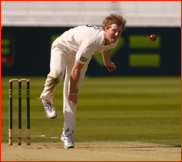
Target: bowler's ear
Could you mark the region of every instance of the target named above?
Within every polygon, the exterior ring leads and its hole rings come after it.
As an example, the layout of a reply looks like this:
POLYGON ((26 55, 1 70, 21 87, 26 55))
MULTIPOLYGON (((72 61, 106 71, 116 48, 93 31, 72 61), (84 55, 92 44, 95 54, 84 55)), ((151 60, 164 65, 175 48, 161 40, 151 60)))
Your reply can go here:
POLYGON ((105 30, 103 31, 106 31, 108 29, 106 25, 104 28, 105 30))

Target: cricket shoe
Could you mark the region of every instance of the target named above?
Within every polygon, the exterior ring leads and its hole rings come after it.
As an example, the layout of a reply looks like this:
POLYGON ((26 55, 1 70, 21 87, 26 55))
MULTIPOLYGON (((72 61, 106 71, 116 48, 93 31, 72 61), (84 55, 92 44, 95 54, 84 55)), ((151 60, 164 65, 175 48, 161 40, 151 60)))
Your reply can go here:
POLYGON ((42 103, 44 107, 46 115, 48 118, 53 119, 57 117, 56 109, 54 108, 53 103, 52 105, 49 101, 43 100, 42 99, 42 103))
POLYGON ((74 148, 73 134, 72 131, 69 130, 69 128, 64 132, 63 133, 61 136, 61 141, 64 142, 64 148, 74 148))

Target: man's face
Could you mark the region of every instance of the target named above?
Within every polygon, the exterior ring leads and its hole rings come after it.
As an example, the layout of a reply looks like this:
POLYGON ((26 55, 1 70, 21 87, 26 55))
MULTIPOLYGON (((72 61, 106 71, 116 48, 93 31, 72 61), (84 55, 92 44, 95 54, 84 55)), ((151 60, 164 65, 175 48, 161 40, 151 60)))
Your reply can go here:
POLYGON ((118 40, 122 33, 122 26, 118 26, 117 24, 112 24, 110 28, 108 29, 109 28, 105 27, 105 36, 106 42, 105 43, 107 44, 114 43, 118 40))

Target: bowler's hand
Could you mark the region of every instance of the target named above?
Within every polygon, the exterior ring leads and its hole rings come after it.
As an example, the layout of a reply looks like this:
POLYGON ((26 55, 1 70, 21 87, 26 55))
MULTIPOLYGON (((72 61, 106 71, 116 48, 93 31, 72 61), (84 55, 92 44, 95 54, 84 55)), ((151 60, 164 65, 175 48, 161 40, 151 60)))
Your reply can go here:
POLYGON ((70 101, 76 104, 77 104, 77 94, 76 93, 74 94, 69 94, 68 98, 69 98, 70 101))
POLYGON ((105 65, 105 66, 110 72, 116 69, 116 67, 114 63, 113 62, 109 62, 111 63, 105 65))

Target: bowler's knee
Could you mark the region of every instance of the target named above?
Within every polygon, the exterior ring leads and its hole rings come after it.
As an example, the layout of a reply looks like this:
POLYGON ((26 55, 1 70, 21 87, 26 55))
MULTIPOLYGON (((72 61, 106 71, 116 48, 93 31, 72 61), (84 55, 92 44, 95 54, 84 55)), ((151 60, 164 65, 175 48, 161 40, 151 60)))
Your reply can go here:
POLYGON ((64 73, 61 71, 53 71, 55 72, 51 72, 50 76, 53 78, 58 80, 61 81, 63 77, 64 73))

